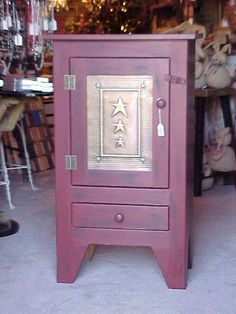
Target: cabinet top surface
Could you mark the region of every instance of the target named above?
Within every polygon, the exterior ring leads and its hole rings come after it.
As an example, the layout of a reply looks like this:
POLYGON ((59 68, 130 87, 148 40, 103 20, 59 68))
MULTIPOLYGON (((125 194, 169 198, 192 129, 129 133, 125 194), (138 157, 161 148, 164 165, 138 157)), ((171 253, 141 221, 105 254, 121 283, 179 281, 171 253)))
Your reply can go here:
POLYGON ((49 39, 55 41, 121 41, 119 40, 126 41, 156 41, 163 40, 167 41, 172 40, 195 40, 197 36, 196 34, 192 34, 188 33, 189 34, 130 34, 132 35, 124 34, 106 34, 100 35, 88 34, 90 35, 84 34, 72 34, 61 34, 45 35, 44 37, 45 39, 49 39))

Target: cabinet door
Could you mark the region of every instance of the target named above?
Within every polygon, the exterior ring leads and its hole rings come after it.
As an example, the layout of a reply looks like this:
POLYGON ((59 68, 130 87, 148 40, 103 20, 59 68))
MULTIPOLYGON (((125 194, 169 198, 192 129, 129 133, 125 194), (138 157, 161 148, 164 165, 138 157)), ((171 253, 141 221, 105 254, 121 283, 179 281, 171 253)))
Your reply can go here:
POLYGON ((77 170, 72 171, 71 175, 72 185, 78 185, 137 187, 153 187, 168 188, 169 179, 169 84, 164 78, 169 72, 169 58, 156 59, 148 58, 144 59, 118 58, 70 58, 70 73, 76 76, 76 89, 71 91, 70 100, 71 126, 71 154, 77 156, 77 170))

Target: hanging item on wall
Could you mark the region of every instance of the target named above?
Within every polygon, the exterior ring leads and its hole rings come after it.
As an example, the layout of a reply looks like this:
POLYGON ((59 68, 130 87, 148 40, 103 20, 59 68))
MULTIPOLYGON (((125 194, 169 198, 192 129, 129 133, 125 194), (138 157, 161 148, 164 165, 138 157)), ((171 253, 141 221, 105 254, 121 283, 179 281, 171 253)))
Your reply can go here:
MULTIPOLYGON (((29 46, 28 52, 33 55, 33 59, 35 68, 38 72, 42 69, 44 61, 44 56, 45 44, 43 40, 43 33, 46 32, 52 33, 57 30, 57 23, 54 16, 54 8, 55 4, 53 0, 46 0, 42 1, 38 0, 30 0, 30 5, 28 5, 29 18, 28 29, 28 40, 29 46)), ((46 46, 49 48, 49 45, 46 46)))
POLYGON ((28 21, 29 19, 28 26, 28 52, 33 55, 33 59, 35 68, 38 72, 42 69, 44 60, 44 49, 42 33, 43 31, 43 27, 46 23, 45 22, 46 20, 45 15, 41 14, 42 12, 45 13, 45 3, 38 0, 30 0, 30 2, 28 5, 28 17, 29 15, 28 21), (44 22, 44 24, 42 24, 42 19, 44 22))
POLYGON ((43 40, 43 33, 46 32, 52 33, 57 30, 57 24, 54 15, 54 0, 30 0, 26 1, 16 0, 12 1, 8 0, 0 0, 0 58, 1 64, 0 75, 5 76, 9 74, 9 70, 11 70, 11 74, 17 73, 21 75, 23 71, 26 76, 29 68, 32 64, 36 71, 40 71, 43 68, 45 48, 50 48, 47 50, 51 51, 50 44, 43 40))
POLYGON ((18 25, 16 23, 16 13, 13 5, 11 1, 5 0, 1 0, 0 5, 0 45, 1 57, 0 55, 1 63, 1 70, 0 75, 3 76, 7 75, 11 66, 12 61, 15 50, 17 50, 15 43, 20 45, 21 44, 20 40, 17 36, 18 32, 17 29, 18 25))
POLYGON ((15 7, 15 5, 13 2, 13 23, 15 31, 14 38, 14 42, 15 46, 22 46, 23 44, 23 38, 21 34, 20 35, 21 25, 19 18, 18 13, 15 7))
POLYGON ((42 69, 43 65, 43 59, 44 51, 42 34, 41 13, 41 5, 39 0, 30 0, 29 14, 28 33, 29 53, 33 55, 34 65, 36 69, 38 71, 42 69))

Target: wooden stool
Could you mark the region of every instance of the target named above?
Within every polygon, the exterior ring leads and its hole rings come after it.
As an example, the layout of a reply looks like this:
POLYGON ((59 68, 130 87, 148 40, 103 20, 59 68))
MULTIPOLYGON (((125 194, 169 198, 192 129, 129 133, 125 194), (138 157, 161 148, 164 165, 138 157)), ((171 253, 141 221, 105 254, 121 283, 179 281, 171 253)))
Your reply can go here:
POLYGON ((6 190, 9 207, 13 210, 14 206, 12 202, 10 187, 10 182, 8 172, 10 170, 27 169, 28 177, 32 190, 37 190, 33 183, 30 160, 29 161, 29 156, 27 148, 25 134, 23 124, 21 120, 25 105, 25 98, 3 97, 0 100, 0 135, 2 132, 11 131, 16 127, 18 127, 21 136, 24 154, 25 160, 25 164, 17 164, 7 165, 5 158, 5 153, 4 146, 2 140, 2 136, 0 136, 0 150, 1 170, 4 178, 0 181, 0 185, 6 185, 6 190))

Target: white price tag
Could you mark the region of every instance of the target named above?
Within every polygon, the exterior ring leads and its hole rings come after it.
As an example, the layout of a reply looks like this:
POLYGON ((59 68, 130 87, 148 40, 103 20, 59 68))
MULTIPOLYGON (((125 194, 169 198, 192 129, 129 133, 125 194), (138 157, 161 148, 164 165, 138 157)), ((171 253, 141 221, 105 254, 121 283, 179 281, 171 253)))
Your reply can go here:
POLYGON ((55 19, 54 18, 51 22, 51 29, 52 31, 56 31, 57 29, 57 23, 55 19))
POLYGON ((10 15, 8 15, 6 16, 6 20, 7 22, 8 28, 12 27, 12 19, 10 15))
POLYGON ((8 30, 8 26, 7 21, 8 20, 4 19, 2 21, 2 30, 8 30))
POLYGON ((21 24, 19 19, 17 19, 16 22, 17 29, 18 31, 21 30, 21 24))
POLYGON ((159 121, 157 127, 157 135, 161 137, 165 136, 165 132, 164 125, 162 123, 161 110, 159 107, 158 111, 158 115, 159 121))
POLYGON ((48 31, 49 27, 48 19, 46 18, 44 18, 43 21, 43 29, 44 31, 48 31))
POLYGON ((162 123, 158 123, 157 128, 157 133, 159 137, 161 137, 165 136, 165 134, 164 125, 162 123))
POLYGON ((22 36, 18 33, 17 33, 14 38, 14 42, 16 46, 22 46, 23 44, 23 40, 22 36))
POLYGON ((29 34, 32 36, 38 36, 39 34, 39 26, 37 24, 31 23, 30 22, 29 29, 29 34))

